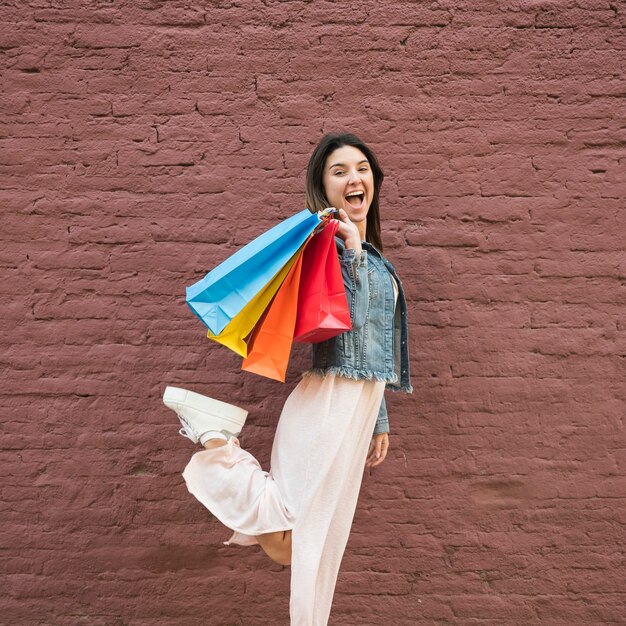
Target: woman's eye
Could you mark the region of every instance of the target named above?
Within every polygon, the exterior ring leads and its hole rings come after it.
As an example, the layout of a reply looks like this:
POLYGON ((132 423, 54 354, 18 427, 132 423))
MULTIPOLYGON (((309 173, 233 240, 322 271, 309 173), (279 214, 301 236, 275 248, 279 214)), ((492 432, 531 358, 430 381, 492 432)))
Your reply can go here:
POLYGON ((343 175, 344 172, 341 170, 336 170, 335 173, 335 175, 343 175))

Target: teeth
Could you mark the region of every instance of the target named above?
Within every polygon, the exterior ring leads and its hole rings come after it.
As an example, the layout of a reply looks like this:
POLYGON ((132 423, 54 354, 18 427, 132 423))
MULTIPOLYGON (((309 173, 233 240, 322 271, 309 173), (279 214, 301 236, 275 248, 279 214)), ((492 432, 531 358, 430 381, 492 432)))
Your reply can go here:
POLYGON ((345 197, 349 197, 357 195, 363 195, 363 192, 359 192, 361 191, 357 192, 352 192, 348 193, 345 197))

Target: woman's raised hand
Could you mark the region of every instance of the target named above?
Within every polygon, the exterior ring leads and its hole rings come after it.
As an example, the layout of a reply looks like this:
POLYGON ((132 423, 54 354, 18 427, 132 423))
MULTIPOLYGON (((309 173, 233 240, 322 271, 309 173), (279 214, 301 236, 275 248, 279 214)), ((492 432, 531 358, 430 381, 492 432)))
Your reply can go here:
POLYGON ((346 211, 342 208, 338 210, 339 229, 338 227, 337 235, 344 240, 346 249, 354 249, 358 257, 361 251, 361 237, 357 226, 350 219, 346 211))

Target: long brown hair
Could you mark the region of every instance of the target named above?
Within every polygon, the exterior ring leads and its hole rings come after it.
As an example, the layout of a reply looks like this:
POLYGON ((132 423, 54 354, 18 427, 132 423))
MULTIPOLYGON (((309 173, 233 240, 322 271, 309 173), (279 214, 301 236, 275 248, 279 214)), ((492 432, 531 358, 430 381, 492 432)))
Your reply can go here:
POLYGON ((323 173, 327 158, 335 150, 347 145, 359 149, 367 158, 373 173, 374 193, 367 217, 366 234, 366 240, 382 252, 383 248, 380 226, 379 193, 384 177, 383 171, 374 153, 363 141, 353 134, 345 132, 328 133, 322 138, 314 150, 309 160, 306 176, 306 206, 313 213, 328 207, 329 203, 325 195, 323 183, 323 173))

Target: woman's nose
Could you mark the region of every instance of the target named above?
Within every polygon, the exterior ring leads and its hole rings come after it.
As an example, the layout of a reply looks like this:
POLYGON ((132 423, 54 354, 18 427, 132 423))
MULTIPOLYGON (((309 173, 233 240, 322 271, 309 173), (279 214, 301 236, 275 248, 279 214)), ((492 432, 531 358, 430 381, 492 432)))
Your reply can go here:
POLYGON ((351 183, 356 182, 360 182, 360 179, 359 174, 357 170, 353 170, 350 172, 349 181, 351 183))

